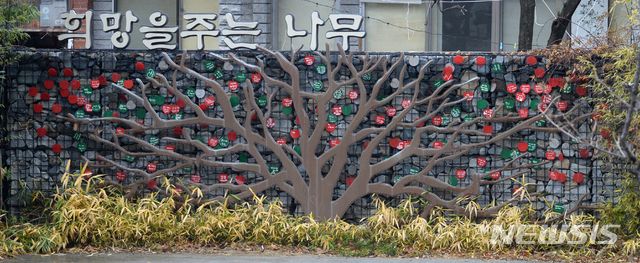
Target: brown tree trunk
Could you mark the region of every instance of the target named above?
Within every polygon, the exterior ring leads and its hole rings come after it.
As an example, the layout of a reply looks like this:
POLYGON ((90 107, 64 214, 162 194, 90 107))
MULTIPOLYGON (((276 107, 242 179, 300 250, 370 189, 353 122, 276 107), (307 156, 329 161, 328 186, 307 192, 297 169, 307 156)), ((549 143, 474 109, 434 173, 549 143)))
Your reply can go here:
POLYGON ((520 23, 519 32, 518 47, 518 51, 527 51, 532 49, 533 29, 534 22, 535 0, 520 0, 520 8, 521 6, 520 15, 520 23))
POLYGON ((565 32, 567 28, 571 22, 571 19, 575 11, 580 4, 581 0, 567 0, 563 6, 563 8, 556 18, 553 22, 550 36, 548 42, 548 46, 557 44, 561 43, 565 32))

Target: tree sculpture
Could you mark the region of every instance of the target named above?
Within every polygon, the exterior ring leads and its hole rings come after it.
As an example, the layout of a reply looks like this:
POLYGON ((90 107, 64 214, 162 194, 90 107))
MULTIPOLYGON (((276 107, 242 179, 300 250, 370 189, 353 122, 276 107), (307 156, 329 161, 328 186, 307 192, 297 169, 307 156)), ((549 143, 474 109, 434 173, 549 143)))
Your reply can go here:
MULTIPOLYGON (((461 122, 458 118, 442 125, 442 116, 455 105, 470 102, 473 94, 459 89, 473 90, 477 76, 457 85, 451 80, 425 91, 420 87, 433 61, 425 62, 418 71, 408 72, 404 54, 395 59, 385 56, 346 54, 339 45, 339 55, 331 57, 328 44, 325 53, 314 53, 325 64, 327 77, 323 86, 312 89, 300 81, 301 73, 294 63, 300 59, 299 49, 286 54, 262 49, 266 56, 251 64, 237 54, 230 53, 227 57, 207 53, 221 62, 233 63, 259 75, 253 76, 266 85, 258 85, 250 79, 245 79, 238 95, 245 97, 242 105, 234 106, 228 88, 219 82, 189 68, 190 56, 185 52, 173 58, 163 52, 166 63, 174 70, 171 80, 161 74, 146 78, 146 83, 138 78, 139 94, 119 85, 115 86, 143 106, 153 121, 149 123, 139 122, 135 119, 108 117, 81 119, 71 115, 63 119, 82 124, 97 122, 118 122, 127 126, 126 132, 111 131, 107 136, 98 131, 89 138, 131 156, 140 157, 155 155, 176 161, 176 165, 152 172, 132 167, 99 155, 100 164, 92 163, 93 167, 113 167, 136 174, 141 179, 125 187, 129 196, 158 177, 191 166, 225 167, 237 172, 255 175, 254 179, 232 178, 208 185, 186 180, 173 180, 174 184, 188 194, 191 202, 200 204, 215 200, 224 201, 224 196, 206 198, 206 194, 221 189, 226 189, 239 199, 248 198, 274 187, 286 192, 297 201, 305 213, 324 220, 341 216, 358 199, 370 194, 393 196, 407 194, 424 198, 428 202, 424 210, 425 216, 435 207, 449 208, 460 214, 490 216, 505 205, 519 200, 525 189, 518 190, 512 199, 486 210, 469 211, 459 203, 462 198, 479 195, 482 187, 511 180, 529 172, 529 168, 547 163, 530 164, 517 154, 503 167, 483 174, 473 173, 464 185, 454 186, 430 173, 436 165, 456 159, 477 147, 500 143, 511 135, 526 130, 557 132, 556 128, 540 127, 533 124, 544 118, 543 114, 524 118, 512 113, 497 116, 501 106, 486 111, 484 116, 461 122), (181 135, 162 137, 159 141, 196 148, 197 154, 183 154, 177 149, 163 149, 135 134, 152 130, 172 130, 177 127, 194 126, 202 124, 224 128, 237 134, 239 139, 227 148, 215 147, 195 138, 192 130, 184 128, 181 135), (150 103, 147 94, 151 87, 164 87, 195 113, 193 117, 182 119, 164 118, 150 103), (186 76, 207 84, 207 91, 214 95, 218 111, 195 103, 177 83, 186 76), (339 115, 342 109, 336 108, 336 92, 343 94, 350 90, 353 101, 357 106, 345 127, 330 129, 330 119, 339 115), (272 117, 282 109, 279 98, 293 111, 297 124, 287 139, 272 130, 272 117), (427 164, 413 173, 394 180, 376 180, 378 174, 415 157, 427 164), (476 129, 476 125, 518 122, 500 132, 476 129), (388 119, 375 113, 385 111, 391 101, 401 101, 403 106, 388 119), (233 162, 223 156, 246 154, 250 157, 248 162, 233 162), (490 175, 518 168, 523 171, 492 180, 490 175), (396 153, 387 158, 377 153, 380 149, 391 145, 396 153), (361 152, 356 164, 352 163, 346 154, 354 149, 361 152), (345 178, 347 167, 356 165, 358 176, 345 178), (444 135, 448 140, 440 145, 426 135, 444 135), (346 179, 349 186, 339 194, 335 193, 336 185, 346 179), (379 74, 371 86, 363 81, 374 71, 379 74), (461 135, 479 138, 474 142, 459 143, 461 135), (382 92, 390 82, 396 88, 383 96, 382 92), (449 196, 434 193, 434 189, 449 191, 453 194, 449 196), (280 67, 286 74, 274 74, 273 67, 280 67), (388 139, 392 133, 410 138, 388 139), (385 124, 374 125, 374 119, 381 117, 385 124), (327 139, 331 139, 330 147, 324 147, 327 139), (425 113, 417 116, 416 107, 425 113)), ((107 177, 105 182, 116 185, 120 184, 107 177)), ((153 189, 164 191, 160 186, 149 184, 153 189)))

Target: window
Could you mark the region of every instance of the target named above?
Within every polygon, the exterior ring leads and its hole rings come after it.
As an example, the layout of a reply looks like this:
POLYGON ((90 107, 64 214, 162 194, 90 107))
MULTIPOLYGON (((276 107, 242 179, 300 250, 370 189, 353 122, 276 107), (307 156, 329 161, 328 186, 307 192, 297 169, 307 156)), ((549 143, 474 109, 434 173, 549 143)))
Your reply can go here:
POLYGON ((442 51, 492 51, 492 2, 477 2, 458 0, 452 2, 443 2, 442 7, 445 12, 442 18, 442 51))
POLYGON ((426 26, 426 17, 425 12, 427 4, 397 3, 364 3, 365 23, 367 34, 364 47, 366 51, 425 51, 425 46, 426 36, 425 32, 426 26))

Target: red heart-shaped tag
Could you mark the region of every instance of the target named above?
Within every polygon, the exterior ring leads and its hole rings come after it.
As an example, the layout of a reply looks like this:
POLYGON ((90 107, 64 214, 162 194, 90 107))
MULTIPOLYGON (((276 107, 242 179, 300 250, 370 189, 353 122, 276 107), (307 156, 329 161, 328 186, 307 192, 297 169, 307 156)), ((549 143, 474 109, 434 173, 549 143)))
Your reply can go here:
POLYGON ((101 85, 105 85, 107 84, 107 80, 106 80, 105 76, 101 75, 98 78, 99 84, 101 85))
POLYGON ((55 69, 51 68, 48 70, 48 74, 51 76, 57 76, 57 71, 55 69))
POLYGON ((179 108, 182 108, 186 106, 186 103, 181 99, 177 99, 176 103, 179 108))
POLYGON ((28 94, 33 97, 35 97, 38 93, 38 89, 36 87, 33 87, 29 88, 28 94))
POLYGON ((60 95, 65 98, 69 96, 70 92, 70 90, 66 89, 61 89, 60 91, 60 95))
POLYGON ((68 77, 73 76, 73 70, 72 70, 68 68, 67 67, 64 71, 64 75, 68 77))
POLYGON ((228 174, 221 174, 218 176, 218 180, 222 183, 227 183, 229 178, 228 174))
POLYGON ((54 82, 51 80, 46 80, 44 83, 44 87, 49 90, 50 89, 52 89, 54 85, 54 82))
POLYGON ((47 129, 45 128, 38 128, 37 130, 37 134, 39 137, 43 137, 46 136, 47 132, 47 129))
POLYGON ((291 130, 290 133, 291 137, 295 139, 299 138, 300 134, 300 131, 298 130, 291 130))
POLYGON ((77 102, 77 96, 75 95, 70 95, 69 97, 68 95, 68 100, 70 104, 76 104, 77 102))
POLYGON ((59 84, 60 88, 63 89, 68 89, 69 87, 69 82, 66 80, 62 80, 64 81, 60 81, 59 84))
POLYGON ((227 134, 227 138, 231 141, 235 141, 237 138, 237 133, 232 131, 227 134))
POLYGON ((123 84, 125 85, 123 86, 127 89, 131 89, 132 88, 134 84, 133 80, 125 80, 123 84))
POLYGON ((245 182, 245 177, 240 175, 238 176, 237 177, 236 175, 235 180, 238 185, 243 185, 245 182))
POLYGON ((57 154, 58 152, 59 154, 62 148, 60 144, 55 144, 51 146, 53 147, 52 148, 53 152, 57 154))
POLYGON ((120 78, 121 80, 121 74, 117 73, 113 73, 111 76, 113 82, 117 82, 120 78))
POLYGON ((55 113, 60 113, 62 109, 62 105, 60 104, 53 104, 52 107, 52 111, 55 113))
POLYGON ((76 80, 72 80, 74 81, 71 81, 71 85, 72 89, 76 90, 79 89, 80 85, 81 85, 80 81, 76 80))
POLYGON ((125 172, 119 171, 121 172, 117 172, 116 175, 116 177, 118 181, 123 181, 126 177, 126 176, 125 172))
POLYGON ((163 105, 162 108, 162 112, 166 114, 169 114, 171 111, 171 106, 167 105, 163 105))
POLYGON ((35 113, 41 113, 43 109, 43 105, 39 104, 35 104, 33 107, 35 113))
POLYGON ((353 177, 348 177, 346 180, 347 186, 353 185, 352 184, 355 180, 357 178, 353 177))

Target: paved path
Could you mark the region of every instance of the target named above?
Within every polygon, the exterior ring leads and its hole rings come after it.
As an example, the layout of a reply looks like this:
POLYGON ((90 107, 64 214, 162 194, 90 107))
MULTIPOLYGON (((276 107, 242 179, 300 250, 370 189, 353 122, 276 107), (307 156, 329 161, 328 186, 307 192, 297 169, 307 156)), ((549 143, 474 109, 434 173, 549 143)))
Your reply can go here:
POLYGON ((310 255, 306 256, 265 256, 253 255, 195 254, 177 254, 167 253, 153 254, 131 253, 116 253, 110 254, 101 253, 92 255, 84 254, 33 255, 21 256, 16 259, 11 259, 4 262, 10 263, 72 263, 105 263, 109 262, 136 263, 154 263, 158 262, 177 263, 190 263, 213 262, 236 263, 296 263, 300 262, 309 263, 339 263, 343 262, 350 263, 435 263, 469 263, 492 262, 498 262, 502 263, 513 262, 527 263, 529 261, 489 261, 465 259, 406 259, 384 258, 351 258, 327 256, 310 255))

